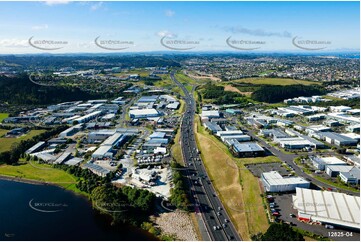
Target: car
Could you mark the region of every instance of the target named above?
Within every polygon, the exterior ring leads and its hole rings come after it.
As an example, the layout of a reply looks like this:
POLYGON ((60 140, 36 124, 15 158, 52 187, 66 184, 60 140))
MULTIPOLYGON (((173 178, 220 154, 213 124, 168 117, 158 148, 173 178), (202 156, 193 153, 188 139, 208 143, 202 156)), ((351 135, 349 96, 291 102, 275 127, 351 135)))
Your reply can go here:
POLYGON ((222 224, 223 228, 227 227, 226 226, 226 224, 222 224))
POLYGON ((326 224, 325 227, 327 229, 334 229, 334 226, 332 225, 326 224))
POLYGON ((290 216, 292 218, 296 217, 296 215, 291 213, 290 216))
POLYGON ((279 212, 276 211, 271 213, 273 214, 271 215, 276 216, 280 216, 279 212))
POLYGON ((218 207, 218 210, 221 210, 221 207, 218 207))
POLYGON ((217 215, 220 216, 222 214, 219 212, 217 212, 217 215))
POLYGON ((213 226, 213 229, 214 231, 218 229, 217 228, 216 226, 213 226))
POLYGON ((230 222, 226 219, 224 219, 224 222, 226 223, 230 222))
POLYGON ((222 228, 219 226, 216 227, 218 230, 222 228))

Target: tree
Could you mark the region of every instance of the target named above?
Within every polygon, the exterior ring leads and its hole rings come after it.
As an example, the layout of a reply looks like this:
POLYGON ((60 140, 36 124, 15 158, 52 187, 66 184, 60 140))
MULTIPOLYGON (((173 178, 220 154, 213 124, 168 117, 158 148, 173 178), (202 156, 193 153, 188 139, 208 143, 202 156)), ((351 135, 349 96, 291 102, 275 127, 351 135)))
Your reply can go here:
POLYGON ((289 225, 284 223, 273 223, 268 229, 261 237, 262 242, 263 241, 302 241, 304 240, 302 234, 292 229, 293 228, 289 225))

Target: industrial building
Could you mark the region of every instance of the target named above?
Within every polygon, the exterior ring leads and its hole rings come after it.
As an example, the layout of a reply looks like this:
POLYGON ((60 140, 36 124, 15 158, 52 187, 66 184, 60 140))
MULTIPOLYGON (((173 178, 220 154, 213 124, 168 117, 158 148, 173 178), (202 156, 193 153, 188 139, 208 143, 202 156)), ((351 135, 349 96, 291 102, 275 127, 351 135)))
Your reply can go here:
POLYGON ((102 141, 111 136, 117 132, 114 130, 97 130, 99 131, 90 132, 88 135, 88 142, 90 143, 94 143, 102 141))
POLYGON ((232 153, 237 157, 251 157, 264 156, 265 152, 263 148, 255 142, 250 142, 240 143, 237 141, 233 143, 230 148, 232 153))
POLYGON ((307 222, 321 222, 319 223, 349 228, 360 229, 360 197, 349 195, 342 193, 327 191, 315 190, 300 188, 296 188, 296 194, 292 197, 294 209, 298 209, 298 219, 307 222))
POLYGON ((346 165, 346 162, 343 161, 336 157, 324 157, 310 156, 310 161, 311 161, 313 166, 318 170, 325 170, 328 165, 346 165))
POLYGON ((113 157, 112 148, 112 146, 102 146, 104 145, 100 146, 99 147, 92 155, 93 160, 94 159, 98 159, 111 158, 113 157))
POLYGON ((143 118, 158 117, 160 116, 159 112, 156 109, 152 108, 147 108, 145 109, 140 109, 130 110, 129 113, 130 118, 135 118, 139 119, 143 118))
POLYGON ((82 125, 81 124, 77 124, 79 125, 76 125, 65 130, 59 134, 59 137, 62 138, 67 138, 72 136, 78 132, 82 129, 82 125))
POLYGON ((209 118, 207 119, 214 118, 219 118, 220 116, 220 115, 219 111, 215 110, 206 111, 204 109, 200 115, 202 119, 205 118, 209 118))
POLYGON ((339 177, 341 180, 343 182, 347 184, 360 184, 360 169, 356 167, 354 167, 348 172, 341 172, 339 173, 339 177))
POLYGON ((31 154, 38 151, 44 147, 45 147, 45 144, 47 144, 43 141, 41 141, 39 142, 24 152, 27 154, 31 154))
MULTIPOLYGON (((326 173, 331 177, 337 177, 341 172, 344 173, 349 173, 354 167, 353 166, 345 165, 328 165, 325 169, 326 173)), ((354 168, 356 169, 358 169, 359 168, 354 168)))
POLYGON ((269 171, 271 172, 266 172, 262 173, 261 178, 262 184, 263 182, 264 187, 267 192, 285 192, 294 191, 297 187, 308 188, 310 187, 310 182, 301 177, 283 177, 276 171, 269 171))
POLYGON ((317 134, 319 135, 319 136, 328 143, 331 144, 338 146, 356 146, 358 142, 357 140, 351 138, 344 135, 339 134, 334 132, 321 132, 317 134))
POLYGON ((207 121, 203 123, 203 126, 209 130, 210 130, 212 134, 219 132, 217 131, 222 131, 222 128, 217 124, 213 122, 211 122, 207 121))
POLYGON ((110 170, 104 168, 98 165, 91 163, 87 163, 83 165, 83 167, 88 169, 94 173, 100 176, 105 177, 109 172, 110 174, 110 170))

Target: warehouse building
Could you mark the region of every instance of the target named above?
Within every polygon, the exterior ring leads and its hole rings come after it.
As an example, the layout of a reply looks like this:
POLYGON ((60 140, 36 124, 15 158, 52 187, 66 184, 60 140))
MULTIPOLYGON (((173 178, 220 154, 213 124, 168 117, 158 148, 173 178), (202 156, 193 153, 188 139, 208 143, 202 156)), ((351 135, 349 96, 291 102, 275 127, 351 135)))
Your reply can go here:
POLYGON ((88 169, 97 175, 102 176, 100 177, 105 177, 109 172, 110 174, 110 170, 104 168, 98 165, 91 163, 85 163, 83 167, 88 169))
POLYGON ((325 169, 326 173, 331 177, 337 177, 341 172, 345 173, 349 173, 354 167, 353 166, 345 165, 328 165, 325 169))
POLYGON ((41 141, 39 142, 30 148, 26 151, 24 152, 27 154, 31 154, 38 151, 43 148, 45 147, 46 143, 43 141, 41 141))
POLYGON ((204 109, 200 115, 202 119, 205 118, 209 118, 207 119, 214 118, 219 118, 220 116, 220 115, 219 111, 215 110, 206 111, 204 109))
POLYGON ((147 108, 145 109, 140 109, 130 110, 129 113, 130 118, 137 119, 146 118, 155 117, 159 117, 160 115, 158 111, 156 109, 152 108, 147 108))
POLYGON ((203 126, 209 130, 210 130, 212 134, 219 132, 217 131, 222 131, 222 128, 217 124, 213 122, 211 122, 207 121, 203 123, 203 126))
POLYGON ((237 141, 233 143, 230 148, 232 153, 237 157, 251 157, 264 156, 265 152, 263 148, 255 142, 250 142, 240 143, 237 141))
POLYGON ((360 169, 356 167, 354 167, 348 172, 340 172, 339 176, 342 182, 346 183, 347 184, 360 184, 360 169))
POLYGON ((325 140, 327 143, 332 144, 338 146, 356 146, 358 142, 358 141, 349 137, 333 132, 320 132, 322 133, 318 133, 324 141, 325 140))
POLYGON ((286 192, 293 191, 297 188, 295 187, 309 188, 310 184, 311 183, 301 177, 283 177, 276 171, 271 171, 269 172, 262 173, 261 180, 263 184, 266 191, 269 192, 286 192))
POLYGON ((78 132, 82 129, 82 125, 81 124, 77 124, 79 125, 76 125, 65 130, 59 134, 60 139, 61 138, 65 138, 70 137, 72 136, 78 132))
POLYGON ((113 157, 112 148, 112 146, 102 146, 104 145, 100 146, 99 147, 92 155, 93 160, 94 159, 98 159, 111 158, 113 157))
POLYGON ((309 157, 314 167, 319 170, 325 170, 327 166, 332 165, 346 165, 346 162, 343 161, 336 157, 323 157, 311 156, 309 157))
POLYGON ((356 229, 360 229, 360 197, 348 195, 343 193, 300 188, 296 188, 296 194, 292 197, 294 209, 298 209, 298 219, 307 222, 319 222, 323 224, 328 224, 343 227, 356 229))
POLYGON ((111 136, 115 134, 117 132, 114 130, 97 130, 99 131, 90 132, 88 135, 88 141, 89 143, 93 143, 100 142, 111 136))

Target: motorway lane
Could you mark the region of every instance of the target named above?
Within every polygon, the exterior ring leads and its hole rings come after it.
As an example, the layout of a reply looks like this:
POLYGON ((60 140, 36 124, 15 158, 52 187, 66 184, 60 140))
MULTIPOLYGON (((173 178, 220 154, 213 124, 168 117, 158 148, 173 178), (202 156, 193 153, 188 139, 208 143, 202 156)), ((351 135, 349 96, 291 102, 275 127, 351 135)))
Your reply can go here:
MULTIPOLYGON (((221 202, 217 196, 215 191, 204 167, 196 145, 194 133, 194 119, 196 104, 193 97, 183 85, 175 79, 173 72, 171 78, 183 91, 185 95, 186 111, 184 114, 181 125, 181 145, 183 158, 187 167, 188 165, 187 176, 188 180, 192 183, 191 188, 195 204, 201 213, 211 239, 219 241, 220 240, 241 240, 221 202), (214 227, 218 227, 218 229, 214 229, 214 227)), ((194 86, 192 91, 194 91, 194 86)))
POLYGON ((283 152, 270 145, 265 141, 259 138, 255 135, 253 130, 249 130, 247 134, 253 138, 251 139, 257 140, 261 145, 262 146, 267 148, 271 153, 279 158, 283 161, 287 163, 293 169, 297 175, 303 177, 319 187, 331 188, 340 191, 338 192, 342 192, 353 195, 358 196, 361 194, 357 192, 355 192, 349 191, 344 189, 338 188, 322 182, 316 179, 303 171, 294 161, 295 158, 299 156, 300 155, 282 153, 283 152))

